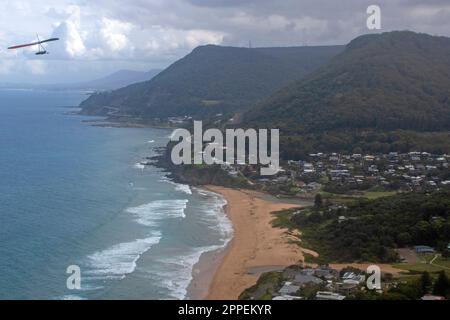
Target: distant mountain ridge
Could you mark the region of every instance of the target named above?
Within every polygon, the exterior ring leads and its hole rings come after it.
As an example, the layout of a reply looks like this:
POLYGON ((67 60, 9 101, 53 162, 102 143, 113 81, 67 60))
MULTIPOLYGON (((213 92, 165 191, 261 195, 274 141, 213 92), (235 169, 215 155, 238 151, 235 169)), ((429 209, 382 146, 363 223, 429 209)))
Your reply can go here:
POLYGON ((136 83, 150 80, 162 70, 155 69, 148 71, 120 70, 101 78, 89 81, 70 83, 37 84, 21 83, 0 83, 0 88, 10 88, 33 89, 56 90, 91 90, 96 91, 113 90, 136 83))
POLYGON ((102 78, 97 79, 92 81, 83 82, 71 85, 75 87, 77 86, 81 88, 92 88, 98 90, 113 90, 136 83, 152 80, 151 79, 155 76, 162 70, 157 69, 153 69, 155 70, 146 71, 124 70, 120 70, 102 78))
MULTIPOLYGON (((411 147, 426 148, 424 139, 422 146, 416 144, 427 135, 426 141, 430 142, 432 132, 448 132, 450 128, 450 38, 433 36, 405 31, 361 36, 352 41, 341 54, 337 55, 331 62, 308 76, 304 79, 286 87, 250 110, 243 116, 244 126, 279 128, 284 136, 284 149, 301 150, 300 154, 315 150, 351 150, 356 147, 364 150, 387 151, 391 148, 407 149, 411 147)), ((450 149, 449 136, 440 134, 440 151, 450 149)))
POLYGON ((308 74, 327 62, 343 50, 343 46, 272 48, 257 48, 251 49, 208 45, 196 48, 189 54, 173 64, 150 81, 129 86, 112 92, 95 94, 81 104, 82 113, 93 115, 105 115, 110 108, 118 109, 119 113, 147 119, 189 115, 196 117, 204 117, 220 113, 230 113, 242 110, 267 97, 272 93, 295 80, 301 79, 308 74))

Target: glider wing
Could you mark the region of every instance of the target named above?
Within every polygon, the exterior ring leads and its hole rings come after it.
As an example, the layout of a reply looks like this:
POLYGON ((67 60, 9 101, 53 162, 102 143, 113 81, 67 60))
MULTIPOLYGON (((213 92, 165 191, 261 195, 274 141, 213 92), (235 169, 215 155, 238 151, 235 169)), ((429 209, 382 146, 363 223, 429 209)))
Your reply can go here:
POLYGON ((48 39, 31 43, 27 44, 23 44, 10 47, 7 49, 17 49, 31 46, 38 45, 43 43, 55 41, 59 40, 59 38, 52 38, 48 39))

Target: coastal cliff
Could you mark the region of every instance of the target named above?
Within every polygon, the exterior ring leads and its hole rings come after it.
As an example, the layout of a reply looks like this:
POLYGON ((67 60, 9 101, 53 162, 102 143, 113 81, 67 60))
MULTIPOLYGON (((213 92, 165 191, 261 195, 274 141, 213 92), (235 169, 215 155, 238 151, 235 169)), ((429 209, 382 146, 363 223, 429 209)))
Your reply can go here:
POLYGON ((171 151, 174 144, 170 143, 166 147, 162 149, 162 153, 153 159, 156 161, 155 165, 169 171, 169 177, 173 179, 175 182, 197 186, 200 185, 215 185, 219 186, 251 189, 252 185, 248 182, 246 178, 242 176, 231 176, 226 171, 222 170, 220 165, 174 165, 171 159, 171 151))

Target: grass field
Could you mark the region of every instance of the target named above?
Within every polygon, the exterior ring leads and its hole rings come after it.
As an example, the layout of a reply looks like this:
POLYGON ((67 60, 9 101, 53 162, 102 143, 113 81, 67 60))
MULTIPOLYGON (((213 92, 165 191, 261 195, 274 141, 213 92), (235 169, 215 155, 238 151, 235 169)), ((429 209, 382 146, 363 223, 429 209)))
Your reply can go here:
POLYGON ((364 198, 371 200, 395 195, 397 193, 394 191, 382 191, 384 192, 378 191, 367 191, 360 194, 347 195, 345 194, 338 194, 322 191, 321 194, 325 199, 329 199, 333 202, 344 204, 348 204, 354 201, 359 199, 364 198))
POLYGON ((450 259, 439 256, 434 260, 435 254, 420 254, 419 257, 420 261, 416 263, 403 263, 392 265, 396 268, 404 270, 409 272, 409 274, 414 274, 421 273, 426 271, 430 273, 437 273, 443 270, 450 276, 450 259))
POLYGON ((371 199, 376 199, 384 197, 392 196, 396 194, 396 192, 395 191, 383 192, 373 192, 367 191, 369 192, 363 192, 365 193, 361 196, 367 198, 373 200, 371 199))

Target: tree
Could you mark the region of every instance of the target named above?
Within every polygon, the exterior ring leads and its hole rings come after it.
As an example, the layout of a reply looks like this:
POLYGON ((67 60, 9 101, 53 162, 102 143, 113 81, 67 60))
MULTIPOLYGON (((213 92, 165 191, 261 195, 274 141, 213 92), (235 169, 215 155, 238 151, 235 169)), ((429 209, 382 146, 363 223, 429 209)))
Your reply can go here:
POLYGON ((449 295, 450 293, 450 283, 445 271, 441 271, 434 285, 433 292, 433 294, 446 297, 448 293, 449 295))
POLYGON ((424 272, 423 272, 420 278, 419 283, 422 295, 423 295, 427 294, 430 290, 432 286, 432 280, 429 273, 426 271, 424 272))
POLYGON ((412 238, 411 235, 407 232, 403 232, 399 234, 397 238, 397 241, 400 246, 404 246, 410 244, 412 242, 412 238))
POLYGON ((321 194, 317 193, 319 194, 316 194, 314 202, 316 208, 320 209, 323 205, 323 200, 321 194))

